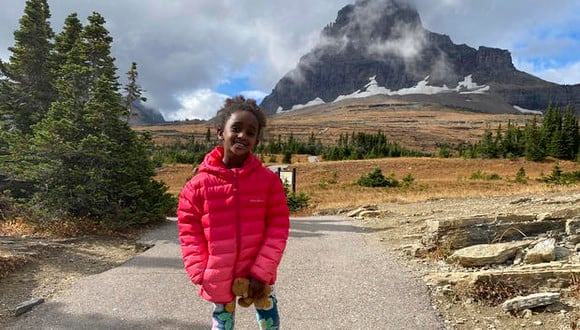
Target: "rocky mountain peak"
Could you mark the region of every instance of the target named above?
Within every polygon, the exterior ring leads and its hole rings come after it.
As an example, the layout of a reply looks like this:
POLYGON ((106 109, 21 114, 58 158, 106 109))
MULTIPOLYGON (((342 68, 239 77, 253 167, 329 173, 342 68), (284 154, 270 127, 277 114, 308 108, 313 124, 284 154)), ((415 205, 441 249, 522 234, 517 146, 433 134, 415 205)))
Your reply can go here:
MULTIPOLYGON (((537 110, 545 109, 549 102, 565 105, 579 103, 575 110, 580 112, 580 85, 562 86, 547 82, 516 69, 508 50, 480 46, 477 50, 465 44, 455 45, 449 36, 432 32, 424 28, 417 9, 405 0, 359 0, 355 3, 344 7, 338 11, 336 20, 322 29, 320 41, 314 49, 302 57, 296 67, 282 78, 260 105, 270 114, 307 104, 315 100, 319 102, 332 102, 343 97, 361 92, 370 81, 390 95, 399 95, 402 90, 408 95, 413 91, 422 92, 414 87, 421 85, 438 87, 442 91, 466 92, 462 87, 467 79, 478 86, 489 86, 485 91, 504 103, 500 110, 517 112, 513 106, 537 110)), ((497 113, 497 108, 488 110, 497 113)), ((488 111, 479 107, 477 111, 488 111)))
POLYGON ((326 38, 340 39, 345 38, 352 42, 367 43, 371 41, 392 39, 400 37, 401 25, 413 28, 422 28, 421 20, 418 13, 414 7, 407 3, 393 0, 385 1, 378 1, 362 0, 353 5, 346 6, 339 11, 335 22, 328 25, 322 30, 322 36, 326 38))

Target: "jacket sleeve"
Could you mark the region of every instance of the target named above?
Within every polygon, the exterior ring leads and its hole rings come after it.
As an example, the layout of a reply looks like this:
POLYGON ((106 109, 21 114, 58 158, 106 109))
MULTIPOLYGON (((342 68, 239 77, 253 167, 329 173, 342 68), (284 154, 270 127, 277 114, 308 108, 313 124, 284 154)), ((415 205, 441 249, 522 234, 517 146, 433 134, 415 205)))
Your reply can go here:
POLYGON ((191 180, 183 189, 180 195, 177 212, 179 236, 180 241, 184 267, 192 282, 197 285, 201 284, 207 264, 208 256, 208 247, 201 220, 202 210, 198 205, 202 205, 200 190, 195 188, 191 180))
POLYGON ((290 223, 289 218, 289 211, 282 183, 275 173, 271 178, 270 190, 267 204, 265 237, 259 253, 250 271, 251 276, 268 284, 272 284, 275 280, 277 269, 280 263, 288 240, 290 223))

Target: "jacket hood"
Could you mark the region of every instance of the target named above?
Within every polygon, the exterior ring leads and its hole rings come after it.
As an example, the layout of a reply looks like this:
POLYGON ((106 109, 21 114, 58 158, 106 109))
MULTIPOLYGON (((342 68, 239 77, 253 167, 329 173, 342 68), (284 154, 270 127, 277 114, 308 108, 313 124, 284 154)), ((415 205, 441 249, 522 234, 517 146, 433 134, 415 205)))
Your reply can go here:
POLYGON ((254 154, 250 152, 248 155, 241 168, 228 169, 223 162, 224 150, 222 146, 217 146, 210 152, 204 157, 204 160, 200 165, 198 169, 199 172, 206 172, 225 177, 228 177, 232 175, 234 170, 240 175, 244 175, 250 173, 255 169, 262 166, 262 164, 258 158, 254 154))

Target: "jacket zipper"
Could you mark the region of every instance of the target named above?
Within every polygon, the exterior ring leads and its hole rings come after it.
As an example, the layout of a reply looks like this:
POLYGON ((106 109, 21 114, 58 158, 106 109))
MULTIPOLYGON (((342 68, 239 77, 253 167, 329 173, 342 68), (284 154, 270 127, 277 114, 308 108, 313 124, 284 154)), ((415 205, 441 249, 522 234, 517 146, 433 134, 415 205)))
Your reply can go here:
POLYGON ((235 278, 237 271, 237 266, 241 248, 241 230, 240 207, 240 198, 239 189, 238 174, 236 170, 234 170, 234 174, 233 179, 234 177, 233 189, 235 202, 236 214, 236 220, 235 218, 236 224, 236 254, 234 262, 233 273, 233 278, 235 278))

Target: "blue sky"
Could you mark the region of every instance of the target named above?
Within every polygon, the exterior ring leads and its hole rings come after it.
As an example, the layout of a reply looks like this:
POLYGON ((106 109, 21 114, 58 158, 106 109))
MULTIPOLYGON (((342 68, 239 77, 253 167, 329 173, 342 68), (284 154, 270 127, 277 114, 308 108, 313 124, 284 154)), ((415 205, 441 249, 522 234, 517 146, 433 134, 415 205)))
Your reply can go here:
MULTIPOLYGON (((101 13, 107 21, 107 27, 114 39, 113 52, 122 82, 131 62, 136 60, 140 74, 139 82, 146 91, 149 106, 159 109, 168 120, 211 118, 221 105, 225 97, 240 94, 259 99, 270 93, 279 79, 296 66, 298 60, 318 42, 321 28, 335 20, 338 10, 356 0, 164 0, 87 1, 83 0, 48 0, 52 15, 51 24, 56 33, 60 32, 66 15, 76 11, 83 20, 94 11, 101 13)), ((510 50, 516 68, 546 80, 564 84, 580 84, 580 0, 547 1, 543 0, 410 0, 416 5, 425 28, 431 31, 449 35, 454 43, 477 48, 482 45, 510 50)), ((14 44, 13 33, 23 12, 25 0, 3 0, 0 15, 0 59, 7 60, 11 53, 6 49, 14 44)))

